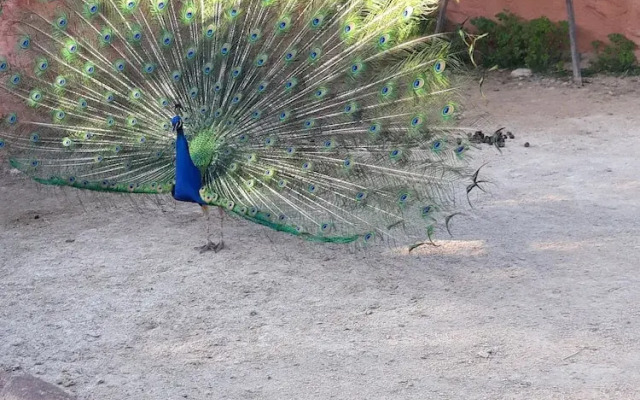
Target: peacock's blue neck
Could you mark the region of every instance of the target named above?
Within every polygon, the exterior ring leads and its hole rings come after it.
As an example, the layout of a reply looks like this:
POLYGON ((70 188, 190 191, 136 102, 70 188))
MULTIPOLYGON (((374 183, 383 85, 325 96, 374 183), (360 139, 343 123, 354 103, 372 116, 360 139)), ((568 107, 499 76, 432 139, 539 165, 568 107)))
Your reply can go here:
POLYGON ((173 192, 173 196, 177 201, 191 202, 201 204, 206 204, 202 199, 199 192, 202 185, 202 175, 199 168, 196 166, 190 156, 189 145, 184 133, 182 121, 178 115, 172 119, 172 124, 177 134, 176 145, 176 163, 175 184, 173 192))

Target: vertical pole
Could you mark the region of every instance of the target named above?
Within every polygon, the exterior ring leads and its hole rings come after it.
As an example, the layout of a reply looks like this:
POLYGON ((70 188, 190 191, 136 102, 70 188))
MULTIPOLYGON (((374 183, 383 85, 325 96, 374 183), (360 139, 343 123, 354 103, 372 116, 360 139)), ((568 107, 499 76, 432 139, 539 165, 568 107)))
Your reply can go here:
POLYGON ((435 31, 436 34, 441 33, 444 29, 446 21, 446 13, 448 5, 448 0, 440 0, 440 3, 438 16, 435 31))
POLYGON ((568 16, 569 27, 569 31, 571 47, 572 62, 574 82, 578 84, 578 85, 582 85, 582 79, 580 67, 580 56, 578 52, 577 45, 576 29, 575 16, 573 4, 573 0, 566 0, 566 4, 568 16))

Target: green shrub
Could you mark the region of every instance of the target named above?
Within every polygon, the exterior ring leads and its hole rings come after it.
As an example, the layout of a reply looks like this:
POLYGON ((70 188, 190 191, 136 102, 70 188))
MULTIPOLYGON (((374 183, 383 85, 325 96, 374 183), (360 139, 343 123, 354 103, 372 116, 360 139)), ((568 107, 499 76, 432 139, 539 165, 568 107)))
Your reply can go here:
POLYGON ((605 44, 600 41, 596 41, 592 42, 597 57, 590 67, 597 72, 612 72, 617 73, 626 72, 637 68, 637 59, 635 53, 637 47, 635 43, 621 34, 616 33, 608 35, 611 44, 605 44))
POLYGON ((480 33, 488 35, 477 43, 477 50, 484 65, 488 67, 496 65, 502 68, 509 68, 528 67, 535 71, 548 71, 556 68, 559 62, 567 59, 569 51, 568 23, 564 21, 555 23, 544 17, 527 21, 510 12, 506 11, 496 15, 497 21, 483 17, 475 18, 470 21, 480 33))

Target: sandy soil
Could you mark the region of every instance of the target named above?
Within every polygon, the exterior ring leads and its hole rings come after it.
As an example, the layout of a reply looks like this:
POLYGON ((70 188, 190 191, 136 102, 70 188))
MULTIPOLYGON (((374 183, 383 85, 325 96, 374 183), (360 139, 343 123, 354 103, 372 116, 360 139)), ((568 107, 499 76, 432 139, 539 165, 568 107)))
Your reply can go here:
POLYGON ((517 134, 502 154, 485 145, 473 163, 490 162, 485 172, 494 182, 489 195, 475 197, 477 214, 453 221, 454 239, 410 256, 387 249, 355 253, 341 246, 310 244, 236 220, 227 221, 224 232, 231 250, 201 256, 193 247, 204 243, 199 209, 166 201, 163 206, 134 204, 120 196, 79 196, 75 190, 48 190, 3 169, 0 178, 0 369, 37 376, 85 399, 640 399, 640 201, 639 80, 597 78, 581 89, 553 80, 514 81, 497 73, 485 84, 486 100, 476 97, 477 111, 517 134))

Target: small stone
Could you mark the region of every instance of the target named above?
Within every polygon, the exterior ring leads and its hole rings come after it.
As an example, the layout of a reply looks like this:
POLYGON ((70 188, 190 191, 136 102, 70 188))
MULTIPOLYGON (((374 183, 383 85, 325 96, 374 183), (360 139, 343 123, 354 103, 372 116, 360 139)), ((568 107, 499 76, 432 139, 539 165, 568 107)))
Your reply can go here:
POLYGON ((525 148, 529 148, 530 147, 530 143, 528 142, 527 141, 524 145, 525 148))
POLYGON ((518 68, 520 69, 516 69, 511 72, 511 77, 516 78, 524 78, 531 77, 532 75, 532 70, 527 68, 518 68))
POLYGON ((17 169, 14 168, 9 171, 11 176, 19 175, 21 172, 17 169))
POLYGON ((39 215, 35 215, 34 218, 36 220, 37 220, 41 217, 39 215))
POLYGON ((75 241, 75 239, 69 239, 65 240, 65 243, 74 243, 75 241))
POLYGON ((105 383, 105 380, 103 379, 98 379, 96 382, 97 385, 100 385, 105 383))
POLYGON ((257 311, 251 311, 250 314, 250 316, 256 316, 258 314, 257 311))
POLYGON ((493 353, 493 351, 491 350, 483 350, 477 353, 477 355, 478 357, 488 359, 493 353))

